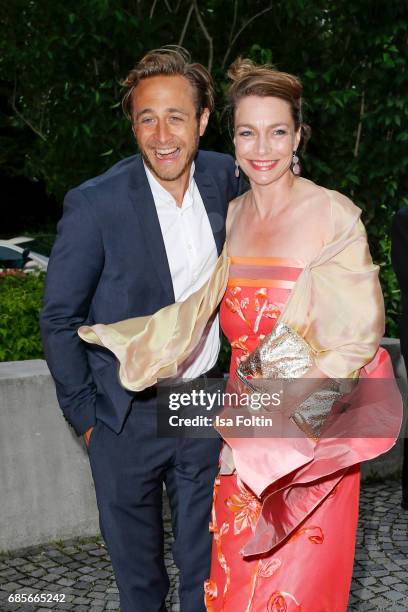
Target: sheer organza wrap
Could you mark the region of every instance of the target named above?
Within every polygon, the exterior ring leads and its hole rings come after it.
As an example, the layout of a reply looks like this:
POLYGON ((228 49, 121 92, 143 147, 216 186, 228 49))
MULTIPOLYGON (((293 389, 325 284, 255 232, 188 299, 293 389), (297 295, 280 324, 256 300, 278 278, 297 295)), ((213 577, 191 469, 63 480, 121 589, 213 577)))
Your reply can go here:
MULTIPOLYGON (((378 349, 384 330, 384 303, 378 277, 379 267, 373 264, 368 247, 365 230, 360 220, 361 211, 350 200, 338 193, 326 190, 331 213, 331 236, 317 257, 304 267, 278 320, 298 332, 312 346, 317 367, 330 378, 356 378, 360 373, 364 377, 392 378, 393 374, 389 357, 383 349, 378 349)), ((351 466, 385 452, 393 445, 401 424, 402 410, 401 398, 395 385, 391 394, 376 403, 376 398, 361 398, 361 404, 374 408, 363 413, 369 419, 383 419, 386 430, 381 438, 350 438, 346 436, 313 440, 305 436, 267 439, 226 438, 222 456, 221 473, 226 474, 236 470, 240 478, 262 501, 262 512, 253 534, 242 551, 242 555, 255 555, 275 548, 327 497, 351 466)), ((120 364, 119 377, 123 386, 133 391, 140 391, 161 379, 175 376, 179 365, 196 349, 207 322, 221 301, 227 283, 229 262, 225 248, 209 281, 185 301, 170 305, 150 316, 130 319, 109 325, 82 326, 77 332, 84 341, 106 347, 115 354, 120 364)))
POLYGON ((402 400, 394 378, 392 364, 387 352, 379 346, 384 330, 384 305, 378 277, 379 268, 372 263, 364 228, 360 220, 360 210, 345 197, 329 190, 332 224, 332 238, 317 257, 303 269, 276 325, 283 323, 300 334, 313 349, 316 366, 331 379, 360 378, 359 393, 350 409, 336 419, 334 427, 318 439, 288 431, 286 437, 262 438, 228 437, 228 432, 221 431, 225 441, 221 459, 221 474, 228 475, 236 471, 240 478, 262 502, 261 514, 248 541, 241 551, 243 557, 269 553, 282 544, 332 492, 352 466, 387 452, 395 443, 402 423, 402 400), (370 385, 370 380, 380 384, 370 385))
POLYGON ((157 382, 158 380, 176 376, 178 368, 191 354, 199 344, 208 321, 216 309, 224 294, 228 278, 229 260, 225 247, 217 262, 211 277, 202 287, 183 302, 177 302, 162 309, 150 316, 132 318, 108 325, 100 324, 79 327, 78 333, 81 338, 89 343, 105 347, 113 352, 119 361, 119 378, 122 385, 132 391, 141 391, 157 382))
MULTIPOLYGON (((319 369, 332 378, 344 378, 356 375, 360 369, 373 358, 384 331, 384 310, 382 294, 378 278, 378 266, 373 264, 367 243, 365 230, 360 220, 361 211, 350 200, 338 193, 327 190, 331 209, 331 239, 314 260, 307 264, 299 277, 279 320, 296 330, 312 346, 319 369)), ((119 376, 122 385, 131 391, 140 391, 153 384, 159 379, 175 376, 179 365, 188 358, 197 346, 206 324, 221 300, 227 283, 229 262, 225 247, 208 282, 185 301, 169 305, 150 316, 133 318, 107 325, 99 324, 79 327, 78 333, 84 341, 106 347, 114 353, 120 363, 119 376)))
POLYGON ((328 376, 334 378, 345 378, 357 375, 359 370, 373 358, 384 332, 384 304, 378 276, 379 268, 373 264, 367 241, 365 229, 360 219, 361 210, 346 197, 336 192, 326 190, 329 197, 331 209, 331 239, 316 258, 307 265, 298 279, 280 319, 303 336, 315 352, 317 366, 328 376))

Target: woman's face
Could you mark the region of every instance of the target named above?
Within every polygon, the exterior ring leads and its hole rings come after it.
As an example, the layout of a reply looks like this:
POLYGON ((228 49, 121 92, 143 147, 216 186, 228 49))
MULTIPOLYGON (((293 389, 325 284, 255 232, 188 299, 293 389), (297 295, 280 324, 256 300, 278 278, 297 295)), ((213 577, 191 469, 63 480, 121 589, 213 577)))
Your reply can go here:
POLYGON ((238 102, 235 113, 234 140, 236 158, 240 166, 251 182, 261 185, 267 185, 273 183, 289 171, 292 161, 293 153, 297 148, 300 138, 300 129, 296 131, 288 103, 280 98, 272 97, 261 97, 253 95, 245 97, 238 102))

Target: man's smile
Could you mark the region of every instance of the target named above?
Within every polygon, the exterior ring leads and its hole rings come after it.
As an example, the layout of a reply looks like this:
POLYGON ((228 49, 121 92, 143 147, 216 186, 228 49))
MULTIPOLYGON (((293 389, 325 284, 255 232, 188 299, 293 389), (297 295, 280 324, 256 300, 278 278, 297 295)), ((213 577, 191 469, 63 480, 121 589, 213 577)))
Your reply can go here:
POLYGON ((175 161, 179 156, 182 150, 178 147, 169 147, 167 148, 155 148, 154 153, 156 158, 161 161, 175 161))

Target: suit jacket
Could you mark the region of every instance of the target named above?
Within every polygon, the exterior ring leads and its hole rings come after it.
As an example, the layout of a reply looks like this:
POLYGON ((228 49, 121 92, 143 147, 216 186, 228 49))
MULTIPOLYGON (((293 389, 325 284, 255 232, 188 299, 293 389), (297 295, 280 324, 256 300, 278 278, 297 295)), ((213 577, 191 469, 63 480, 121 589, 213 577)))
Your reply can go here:
POLYGON ((401 292, 402 314, 400 318, 400 333, 401 351, 406 365, 408 368, 408 207, 400 209, 394 216, 391 230, 392 246, 391 251, 393 267, 399 283, 401 292))
MULTIPOLYGON (((175 300, 170 271, 155 205, 140 154, 121 161, 103 174, 84 183, 67 194, 64 201, 64 213, 58 225, 58 235, 49 261, 43 307, 39 318, 46 359, 55 382, 58 400, 65 417, 79 436, 100 419, 115 432, 120 431, 133 401, 142 401, 144 397, 125 390, 118 381, 116 358, 104 348, 84 344, 77 335, 77 329, 84 324, 107 323, 138 316, 150 315, 175 300)), ((228 202, 245 189, 245 181, 234 176, 234 164, 231 156, 201 150, 196 156, 194 177, 208 215, 219 255, 225 240, 225 220, 228 202)))

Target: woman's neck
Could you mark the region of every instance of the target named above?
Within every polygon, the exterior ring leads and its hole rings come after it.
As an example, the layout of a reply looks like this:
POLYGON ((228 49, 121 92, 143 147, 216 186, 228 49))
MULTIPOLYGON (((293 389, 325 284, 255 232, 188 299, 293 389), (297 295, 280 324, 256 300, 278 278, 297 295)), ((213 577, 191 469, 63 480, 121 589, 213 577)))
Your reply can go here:
POLYGON ((293 188, 296 182, 295 176, 290 172, 286 172, 279 179, 267 185, 260 185, 251 182, 251 197, 252 203, 257 213, 261 219, 265 219, 276 216, 289 206, 293 196, 293 188))

